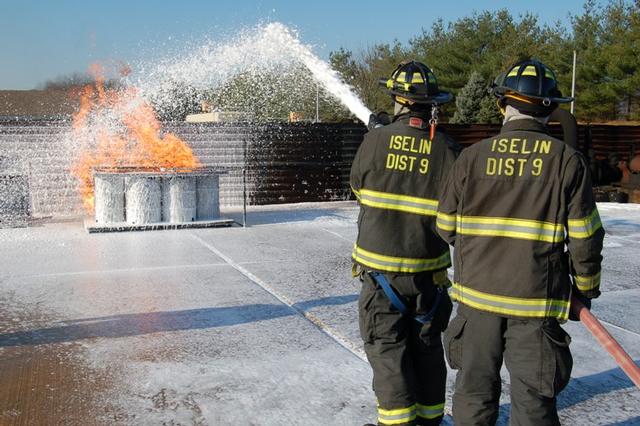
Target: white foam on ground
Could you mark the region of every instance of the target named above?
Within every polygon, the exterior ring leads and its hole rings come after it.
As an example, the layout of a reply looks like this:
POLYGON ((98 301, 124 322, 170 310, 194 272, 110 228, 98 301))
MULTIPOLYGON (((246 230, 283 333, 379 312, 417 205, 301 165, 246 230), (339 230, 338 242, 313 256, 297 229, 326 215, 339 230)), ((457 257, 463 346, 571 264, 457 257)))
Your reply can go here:
MULTIPOLYGON (((357 322, 357 297, 360 283, 350 278, 349 255, 356 229, 357 208, 353 202, 259 207, 249 209, 249 228, 90 235, 81 231, 81 224, 53 224, 40 228, 0 230, 0 298, 3 312, 10 312, 10 325, 1 325, 0 336, 23 331, 41 344, 83 344, 82 358, 95 372, 109 376, 113 386, 97 396, 106 405, 115 405, 123 424, 244 424, 279 425, 284 423, 312 425, 361 424, 375 419, 375 398, 370 388, 371 374, 368 364, 352 353, 362 349, 357 322), (33 319, 34 308, 39 312, 39 319, 33 319)), ((640 394, 583 326, 569 322, 575 362, 572 384, 560 395, 560 413, 565 424, 633 424, 640 419, 640 394)), ((606 245, 602 297, 594 302, 594 313, 610 326, 610 331, 636 360, 640 360, 640 289, 637 273, 640 246, 628 240, 640 225, 640 206, 598 205, 607 231, 606 242, 617 241, 621 246, 606 245)), ((503 395, 502 412, 508 414, 508 395, 503 395)), ((449 374, 449 394, 452 390, 454 373, 449 374)), ((498 424, 507 424, 506 416, 498 424)))

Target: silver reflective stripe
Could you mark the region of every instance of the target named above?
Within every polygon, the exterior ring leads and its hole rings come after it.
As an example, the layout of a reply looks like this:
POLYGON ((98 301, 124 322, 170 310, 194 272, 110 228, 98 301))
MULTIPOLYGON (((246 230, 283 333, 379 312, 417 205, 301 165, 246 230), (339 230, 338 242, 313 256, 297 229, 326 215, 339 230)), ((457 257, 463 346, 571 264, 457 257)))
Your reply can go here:
MULTIPOLYGON (((473 301, 484 304, 489 304, 492 306, 506 309, 514 311, 518 311, 533 312, 540 311, 541 309, 546 310, 547 306, 547 303, 543 303, 532 305, 523 305, 515 303, 508 303, 489 300, 471 295, 464 291, 464 298, 473 301)), ((461 294, 462 292, 454 290, 461 294)))
POLYGON ((601 279, 601 272, 599 272, 592 276, 586 276, 576 275, 575 278, 576 284, 579 290, 583 291, 587 291, 592 290, 599 287, 601 279))
POLYGON ((372 202, 376 204, 383 204, 389 207, 397 206, 398 207, 407 207, 411 210, 415 209, 424 211, 424 214, 435 215, 437 211, 437 204, 427 204, 419 202, 412 201, 404 199, 392 199, 374 196, 370 194, 361 193, 361 202, 366 205, 368 202, 372 202))
POLYGON ((354 260, 372 268, 390 271, 407 272, 419 272, 428 270, 432 270, 444 268, 450 266, 450 253, 448 250, 438 257, 431 259, 405 258, 399 258, 382 255, 364 250, 355 245, 352 256, 354 260))
POLYGON ((495 295, 481 292, 473 289, 467 288, 454 282, 451 297, 455 300, 481 310, 515 316, 532 317, 556 317, 564 321, 568 316, 569 302, 567 301, 552 299, 539 299, 519 298, 495 295))
POLYGON ((431 419, 444 415, 444 403, 432 406, 428 406, 417 404, 417 415, 424 418, 431 419))
POLYGON ((402 414, 390 415, 385 415, 379 414, 379 418, 381 421, 400 420, 407 419, 407 421, 414 417, 415 417, 416 413, 415 411, 410 411, 412 412, 402 414))
POLYGON ((437 217, 437 222, 438 226, 456 227, 456 221, 455 219, 451 220, 448 219, 439 214, 437 217))
POLYGON ((389 410, 378 408, 378 422, 382 424, 390 425, 394 425, 409 422, 416 418, 416 406, 412 404, 412 406, 405 408, 389 410))
POLYGON ((458 232, 464 233, 465 231, 474 230, 501 231, 526 234, 532 237, 545 236, 555 241, 559 242, 564 240, 564 230, 555 230, 540 228, 514 225, 504 224, 471 223, 463 223, 458 223, 458 232))
POLYGON ((592 211, 590 215, 584 218, 576 219, 569 219, 568 224, 569 238, 587 238, 594 234, 602 225, 597 208, 592 211))

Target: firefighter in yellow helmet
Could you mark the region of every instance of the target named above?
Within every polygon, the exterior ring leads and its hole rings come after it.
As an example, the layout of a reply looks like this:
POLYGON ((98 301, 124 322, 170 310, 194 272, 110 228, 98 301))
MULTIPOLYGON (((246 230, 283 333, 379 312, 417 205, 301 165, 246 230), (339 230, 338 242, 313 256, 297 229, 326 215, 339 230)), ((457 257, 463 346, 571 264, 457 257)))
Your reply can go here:
POLYGON ((453 417, 456 425, 493 425, 497 419, 501 387, 500 370, 504 360, 510 376, 511 424, 536 426, 559 425, 555 397, 569 382, 573 360, 569 348, 570 338, 560 325, 568 319, 572 292, 588 303, 600 294, 601 253, 604 233, 594 200, 588 164, 578 151, 550 135, 545 128, 546 121, 558 104, 572 101, 558 90, 555 75, 546 65, 534 60, 527 60, 516 64, 496 80, 494 91, 505 114, 501 133, 469 147, 461 154, 448 177, 438 209, 437 221, 438 233, 455 248, 452 299, 458 302, 457 315, 451 322, 443 339, 449 365, 458 370, 453 401, 453 417))
POLYGON ((449 285, 446 270, 450 265, 449 247, 436 235, 435 220, 440 188, 459 151, 457 145, 443 133, 435 130, 437 106, 451 100, 451 94, 439 90, 433 73, 425 64, 411 61, 402 64, 388 77, 381 81, 396 103, 396 113, 389 124, 381 127, 380 116, 373 116, 370 128, 358 150, 351 169, 350 183, 360 205, 357 240, 352 255, 354 270, 363 283, 359 301, 359 323, 365 350, 373 371, 373 387, 378 403, 378 425, 438 425, 443 417, 445 393, 446 369, 440 335, 448 323, 452 305, 446 289, 449 285))

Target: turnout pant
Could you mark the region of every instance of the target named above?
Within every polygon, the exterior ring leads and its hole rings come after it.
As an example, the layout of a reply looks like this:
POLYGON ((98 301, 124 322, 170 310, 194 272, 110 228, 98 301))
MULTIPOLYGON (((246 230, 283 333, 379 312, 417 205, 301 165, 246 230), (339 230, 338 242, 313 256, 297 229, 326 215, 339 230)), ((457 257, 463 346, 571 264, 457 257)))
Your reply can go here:
POLYGON ((446 369, 440 333, 446 328, 451 313, 452 305, 447 293, 443 292, 433 320, 428 324, 424 325, 414 319, 413 314, 428 314, 436 299, 437 291, 431 272, 409 275, 384 274, 396 293, 406 305, 409 312, 405 316, 396 309, 382 289, 369 274, 363 273, 361 277, 363 283, 359 301, 359 324, 366 354, 373 371, 373 388, 378 401, 378 425, 438 425, 443 417, 445 395, 446 369))
POLYGON ((568 384, 572 367, 572 358, 569 348, 570 338, 555 319, 515 319, 487 313, 459 304, 457 316, 452 320, 444 336, 444 344, 449 365, 458 370, 453 401, 453 417, 456 426, 479 425, 494 425, 498 417, 499 399, 501 389, 500 370, 504 359, 510 377, 511 410, 509 423, 514 426, 532 426, 559 425, 556 404, 556 396, 568 384))

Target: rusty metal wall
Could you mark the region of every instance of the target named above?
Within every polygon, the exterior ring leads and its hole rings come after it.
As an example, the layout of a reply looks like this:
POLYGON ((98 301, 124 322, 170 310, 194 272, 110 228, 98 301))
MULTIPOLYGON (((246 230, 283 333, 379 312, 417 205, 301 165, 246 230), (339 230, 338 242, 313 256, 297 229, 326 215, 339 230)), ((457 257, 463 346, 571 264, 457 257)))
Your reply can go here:
POLYGON ((584 126, 589 133, 588 140, 589 145, 594 151, 596 158, 600 159, 605 158, 610 154, 617 154, 621 160, 627 160, 634 155, 640 154, 640 126, 628 126, 618 125, 612 126, 596 125, 584 126))
MULTIPOLYGON (((259 125, 241 124, 207 124, 165 123, 165 130, 173 132, 187 142, 205 165, 227 169, 229 174, 220 180, 220 200, 222 206, 239 206, 242 201, 242 167, 247 168, 249 198, 250 204, 262 204, 338 200, 350 199, 348 180, 351 163, 366 131, 365 127, 356 123, 326 124, 297 123, 293 124, 279 123, 259 125)), ((62 142, 69 127, 68 122, 16 121, 0 121, 0 153, 17 173, 28 176, 32 211, 35 216, 52 215, 66 215, 82 213, 76 183, 69 173, 69 160, 62 142)), ((581 125, 579 129, 580 149, 587 154, 591 147, 596 158, 604 158, 612 152, 625 159, 633 152, 640 153, 640 126, 581 125)), ((499 126, 483 125, 455 125, 445 124, 441 127, 464 146, 499 133, 499 126)), ((559 126, 551 126, 551 133, 561 138, 562 132, 559 126)))

